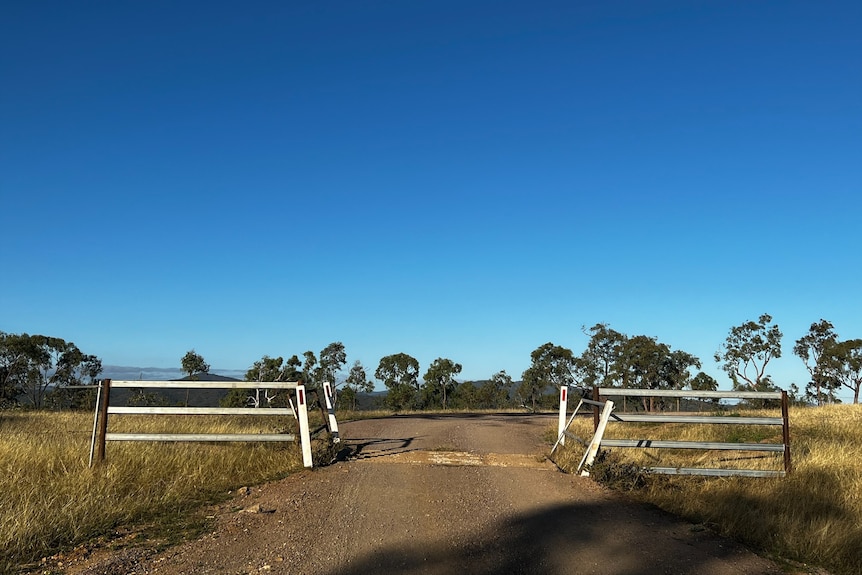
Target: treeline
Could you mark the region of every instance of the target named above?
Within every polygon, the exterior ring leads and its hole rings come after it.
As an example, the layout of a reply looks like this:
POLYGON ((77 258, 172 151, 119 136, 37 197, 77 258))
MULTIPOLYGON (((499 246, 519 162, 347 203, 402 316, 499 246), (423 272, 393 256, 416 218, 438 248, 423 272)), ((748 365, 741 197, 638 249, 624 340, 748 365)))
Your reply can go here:
POLYGON ((35 408, 50 407, 66 407, 89 409, 94 407, 95 395, 92 390, 70 389, 70 386, 91 385, 102 370, 101 360, 96 356, 83 353, 75 344, 56 337, 24 334, 10 334, 0 331, 0 407, 17 406, 23 399, 35 408))
MULTIPOLYGON (((287 358, 264 355, 245 373, 245 381, 301 381, 314 390, 324 381, 332 382, 338 391, 338 407, 356 409, 359 395, 373 393, 376 379, 386 387, 380 406, 398 411, 412 409, 497 409, 522 405, 534 410, 554 405, 561 385, 570 385, 626 388, 716 390, 719 382, 701 370, 701 358, 645 335, 628 336, 602 322, 582 331, 590 338, 581 354, 548 341, 531 352, 530 364, 517 383, 503 370, 479 382, 456 380, 463 366, 449 358, 436 358, 422 374, 418 360, 403 352, 381 358, 371 378, 361 361, 355 361, 344 376, 347 357, 344 345, 335 341, 316 354, 310 350, 287 358)), ((93 408, 92 391, 69 388, 93 383, 101 372, 100 358, 82 353, 74 344, 52 336, 0 333, 0 407, 16 406, 23 398, 35 408, 52 407, 93 408)), ((837 392, 843 388, 850 389, 857 404, 862 383, 862 339, 841 340, 830 322, 822 319, 796 340, 792 351, 803 363, 810 377, 803 390, 791 383, 789 392, 794 402, 820 405, 838 402, 837 392)), ((713 358, 729 377, 734 390, 773 391, 778 389, 766 369, 770 361, 781 356, 781 331, 770 315, 764 313, 756 320, 732 327, 713 358)), ((223 405, 275 406, 281 400, 263 388, 249 395, 245 390, 234 390, 221 401, 223 405)), ((191 350, 180 360, 183 369, 191 380, 210 370, 203 357, 191 350)), ((151 403, 159 399, 144 395, 133 400, 140 403, 151 403)), ((653 410, 656 406, 645 398, 643 409, 653 410)))

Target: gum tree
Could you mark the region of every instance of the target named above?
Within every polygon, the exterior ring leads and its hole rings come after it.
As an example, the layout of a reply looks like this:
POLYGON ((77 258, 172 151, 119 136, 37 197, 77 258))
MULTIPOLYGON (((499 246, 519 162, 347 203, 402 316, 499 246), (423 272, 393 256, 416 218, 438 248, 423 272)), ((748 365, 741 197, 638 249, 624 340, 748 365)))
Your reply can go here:
POLYGON ((419 390, 418 382, 419 372, 419 361, 404 352, 382 357, 375 372, 375 377, 383 382, 388 391, 385 402, 388 406, 397 411, 410 408, 413 404, 419 390))
POLYGON ((827 364, 828 356, 824 354, 827 348, 836 344, 838 340, 833 324, 826 320, 822 319, 818 322, 812 323, 807 334, 796 341, 792 352, 802 360, 810 376, 810 381, 807 386, 806 395, 812 397, 819 406, 827 401, 831 402, 835 401, 834 391, 841 386, 835 379, 830 377, 829 368, 827 364))
POLYGON ((522 383, 519 387, 518 392, 524 402, 529 401, 534 412, 537 401, 542 397, 549 386, 553 386, 558 390, 564 385, 568 385, 574 382, 573 372, 576 362, 574 355, 570 349, 549 342, 539 347, 531 353, 531 365, 522 373, 522 383))
POLYGON ((765 370, 772 359, 781 357, 781 342, 782 334, 777 324, 772 324, 772 317, 768 314, 762 314, 757 321, 749 321, 738 326, 732 327, 725 342, 715 354, 714 359, 728 375, 732 381, 734 390, 755 391, 772 391, 776 389, 765 370))
MULTIPOLYGON (((192 381, 197 380, 197 375, 209 373, 210 365, 206 363, 203 357, 192 349, 185 354, 181 360, 181 366, 183 371, 188 374, 188 379, 192 381)), ((189 388, 186 391, 185 405, 188 406, 189 400, 189 388)))
POLYGON ((860 387, 862 387, 862 339, 855 339, 835 343, 827 347, 824 351, 827 375, 828 379, 851 390, 853 394, 853 404, 859 404, 860 387))
POLYGON ((351 402, 353 411, 356 409, 356 400, 359 393, 370 393, 374 391, 374 386, 373 382, 369 381, 364 367, 358 359, 351 368, 345 381, 344 390, 341 395, 346 395, 351 402))
POLYGON ((453 390, 458 385, 454 377, 462 371, 462 366, 447 358, 437 358, 431 364, 423 377, 424 383, 424 388, 428 391, 429 399, 433 399, 436 396, 442 396, 442 408, 447 409, 447 396, 449 391, 453 390))

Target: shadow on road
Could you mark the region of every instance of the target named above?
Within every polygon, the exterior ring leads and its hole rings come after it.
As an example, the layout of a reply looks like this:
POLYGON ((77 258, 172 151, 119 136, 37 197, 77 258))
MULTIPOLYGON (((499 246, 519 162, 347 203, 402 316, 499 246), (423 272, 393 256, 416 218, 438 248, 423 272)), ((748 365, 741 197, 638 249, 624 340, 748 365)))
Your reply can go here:
POLYGON ((381 457, 398 453, 413 451, 411 448, 413 442, 421 437, 397 438, 351 438, 345 440, 345 448, 339 454, 339 459, 367 459, 377 457, 381 457))
POLYGON ((402 546, 379 549, 330 571, 331 575, 365 575, 371 573, 469 574, 473 575, 510 574, 540 574, 544 575, 587 574, 641 575, 666 574, 781 573, 740 546, 687 524, 672 522, 653 509, 619 510, 610 501, 592 504, 572 504, 522 515, 493 526, 474 538, 465 541, 452 536, 440 541, 422 541, 422 533, 416 533, 416 542, 402 546), (658 537, 657 529, 666 530, 658 537), (666 533, 674 528, 679 533, 666 533))

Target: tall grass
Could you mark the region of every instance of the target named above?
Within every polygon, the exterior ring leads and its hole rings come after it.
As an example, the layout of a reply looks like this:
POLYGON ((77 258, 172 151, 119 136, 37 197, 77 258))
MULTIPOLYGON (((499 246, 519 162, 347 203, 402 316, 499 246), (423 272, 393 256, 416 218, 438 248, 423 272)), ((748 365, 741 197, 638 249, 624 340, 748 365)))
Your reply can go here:
MULTIPOLYGON (((771 553, 802 562, 821 565, 839 574, 862 574, 862 404, 790 409, 791 441, 794 472, 779 479, 664 476, 650 476, 644 488, 633 492, 633 496, 695 521, 711 525, 720 532, 771 553)), ((733 441, 781 443, 780 429, 758 426, 688 425, 647 426, 617 423, 609 426, 607 436, 649 439, 675 438, 696 441, 733 441)), ((624 461, 653 466, 684 466, 782 469, 781 455, 764 457, 756 453, 718 452, 701 453, 682 450, 648 450, 614 449, 624 461)), ((570 441, 559 458, 561 465, 576 466, 584 450, 576 443, 570 441)), ((571 428, 581 438, 592 434, 592 419, 576 421, 571 428)))
MULTIPOLYGON (((302 467, 298 444, 226 444, 108 443, 106 463, 90 469, 88 463, 92 415, 81 413, 6 412, 0 415, 0 471, 3 479, 0 500, 0 572, 70 545, 107 533, 119 525, 156 519, 167 514, 175 514, 214 500, 236 487, 255 484, 282 477, 302 467)), ((166 424, 172 432, 231 432, 270 433, 279 429, 269 418, 224 418, 207 421, 203 418, 164 418, 130 416, 117 419, 110 431, 133 430, 143 432, 165 431, 166 424)), ((281 425, 286 425, 285 418, 279 418, 281 425)))

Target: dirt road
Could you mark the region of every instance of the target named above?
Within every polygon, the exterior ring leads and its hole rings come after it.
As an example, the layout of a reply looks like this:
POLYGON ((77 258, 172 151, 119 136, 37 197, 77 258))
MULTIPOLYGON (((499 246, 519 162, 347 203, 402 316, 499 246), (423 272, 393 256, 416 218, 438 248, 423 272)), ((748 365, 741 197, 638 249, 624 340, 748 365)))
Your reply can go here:
POLYGON ((154 556, 117 558, 91 566, 83 573, 201 573, 356 574, 390 573, 463 574, 521 573, 528 574, 753 574, 782 573, 775 565, 732 542, 653 509, 631 503, 585 479, 561 473, 543 458, 549 448, 541 442, 542 432, 555 422, 554 417, 515 415, 418 415, 352 422, 342 425, 343 442, 353 451, 349 460, 327 467, 308 471, 260 488, 214 511, 216 527, 211 534, 154 556))

